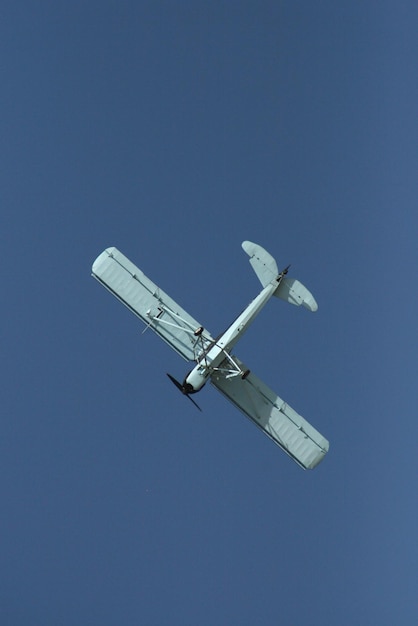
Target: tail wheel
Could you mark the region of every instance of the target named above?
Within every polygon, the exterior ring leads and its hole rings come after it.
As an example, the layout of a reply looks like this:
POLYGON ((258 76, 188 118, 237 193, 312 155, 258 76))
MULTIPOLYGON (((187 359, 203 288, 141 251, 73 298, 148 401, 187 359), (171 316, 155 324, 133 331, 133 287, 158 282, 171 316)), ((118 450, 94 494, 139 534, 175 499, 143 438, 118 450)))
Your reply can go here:
POLYGON ((242 380, 245 380, 248 376, 250 374, 250 370, 248 369, 244 371, 241 376, 242 380))

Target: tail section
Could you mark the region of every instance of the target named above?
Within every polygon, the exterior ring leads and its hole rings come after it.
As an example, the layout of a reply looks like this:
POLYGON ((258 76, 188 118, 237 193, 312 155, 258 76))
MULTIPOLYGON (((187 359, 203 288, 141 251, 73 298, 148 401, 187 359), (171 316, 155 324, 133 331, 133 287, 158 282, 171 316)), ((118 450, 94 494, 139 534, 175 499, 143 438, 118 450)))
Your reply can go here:
MULTIPOLYGON (((260 246, 254 243, 248 241, 244 241, 241 246, 249 256, 251 264, 260 281, 264 287, 273 281, 279 279, 279 271, 275 259, 265 250, 260 246)), ((305 308, 313 312, 317 310, 318 306, 313 296, 305 286, 297 280, 292 278, 282 277, 274 295, 294 305, 298 306, 302 305, 305 308)))

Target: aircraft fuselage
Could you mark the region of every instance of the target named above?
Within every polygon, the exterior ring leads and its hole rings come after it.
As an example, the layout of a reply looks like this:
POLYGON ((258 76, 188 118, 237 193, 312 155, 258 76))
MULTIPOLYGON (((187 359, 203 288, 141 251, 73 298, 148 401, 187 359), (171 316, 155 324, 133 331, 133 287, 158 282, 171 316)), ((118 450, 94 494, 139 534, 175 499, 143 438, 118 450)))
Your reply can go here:
POLYGON ((220 337, 213 344, 199 361, 192 371, 187 375, 183 383, 183 387, 186 393, 195 393, 203 387, 215 369, 223 362, 234 346, 236 342, 240 339, 249 326, 274 293, 278 286, 278 279, 268 284, 259 294, 244 310, 220 337))

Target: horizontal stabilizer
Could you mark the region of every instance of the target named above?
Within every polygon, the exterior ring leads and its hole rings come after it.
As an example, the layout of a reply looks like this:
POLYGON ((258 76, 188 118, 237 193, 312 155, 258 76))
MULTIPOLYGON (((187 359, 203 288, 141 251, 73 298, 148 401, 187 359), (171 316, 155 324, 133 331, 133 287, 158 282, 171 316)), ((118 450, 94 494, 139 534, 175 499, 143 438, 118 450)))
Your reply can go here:
POLYGON ((279 271, 275 259, 263 248, 259 245, 249 241, 244 241, 241 246, 250 257, 250 262, 261 283, 265 287, 278 277, 279 271))
POLYGON ((301 283, 298 280, 290 278, 283 278, 274 294, 276 296, 294 305, 298 306, 302 305, 305 308, 313 312, 317 311, 318 306, 311 292, 301 283))

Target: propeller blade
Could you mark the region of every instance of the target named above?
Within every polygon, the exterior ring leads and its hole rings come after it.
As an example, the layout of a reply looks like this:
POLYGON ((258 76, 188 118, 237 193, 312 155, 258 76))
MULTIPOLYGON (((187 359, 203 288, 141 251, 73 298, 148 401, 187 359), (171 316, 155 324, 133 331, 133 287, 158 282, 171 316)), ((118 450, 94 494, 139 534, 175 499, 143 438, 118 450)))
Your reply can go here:
POLYGON ((202 410, 195 400, 188 394, 186 394, 187 398, 191 401, 200 412, 202 412, 202 410))
POLYGON ((183 386, 180 382, 176 380, 173 376, 168 373, 167 374, 167 375, 169 378, 178 389, 183 393, 185 393, 183 386))

